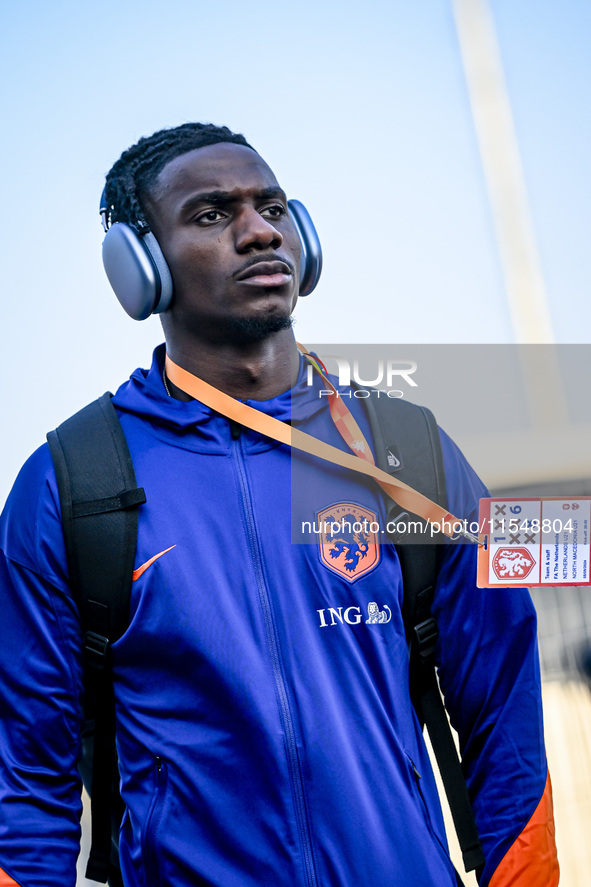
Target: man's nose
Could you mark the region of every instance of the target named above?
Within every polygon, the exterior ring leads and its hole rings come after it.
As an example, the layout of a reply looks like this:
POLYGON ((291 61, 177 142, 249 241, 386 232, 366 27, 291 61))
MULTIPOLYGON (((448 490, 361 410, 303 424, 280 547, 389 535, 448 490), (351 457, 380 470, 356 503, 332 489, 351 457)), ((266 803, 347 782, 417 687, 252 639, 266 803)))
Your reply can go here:
POLYGON ((252 206, 244 206, 236 220, 236 249, 241 253, 253 248, 258 249, 278 248, 282 244, 283 238, 280 232, 252 206))

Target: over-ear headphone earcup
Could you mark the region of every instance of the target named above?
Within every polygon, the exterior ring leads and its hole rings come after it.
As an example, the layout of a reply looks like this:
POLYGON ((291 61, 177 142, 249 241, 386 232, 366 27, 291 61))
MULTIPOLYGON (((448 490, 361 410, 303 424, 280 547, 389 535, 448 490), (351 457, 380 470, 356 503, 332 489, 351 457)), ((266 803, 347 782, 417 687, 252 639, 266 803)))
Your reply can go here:
POLYGON ((173 285, 171 273, 163 253, 155 236, 150 232, 141 236, 141 240, 148 251, 157 269, 160 279, 160 285, 161 289, 159 299, 152 313, 161 313, 167 310, 170 306, 173 294, 173 285))
POLYGON ((300 201, 294 199, 288 201, 288 206, 300 239, 302 250, 300 266, 300 283, 299 296, 307 296, 312 292, 318 283, 322 269, 322 251, 319 238, 311 218, 305 207, 300 201))
POLYGON ((129 316, 137 320, 144 320, 153 313, 158 313, 167 309, 171 303, 173 289, 171 276, 163 254, 152 232, 141 235, 131 226, 124 223, 115 223, 108 229, 103 242, 103 263, 110 283, 121 305, 129 316))

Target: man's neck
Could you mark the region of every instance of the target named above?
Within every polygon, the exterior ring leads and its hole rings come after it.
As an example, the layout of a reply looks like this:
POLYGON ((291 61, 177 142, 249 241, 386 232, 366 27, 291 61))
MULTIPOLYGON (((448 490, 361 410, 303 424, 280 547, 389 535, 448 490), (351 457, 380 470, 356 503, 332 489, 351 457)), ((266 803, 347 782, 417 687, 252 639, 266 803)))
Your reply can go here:
MULTIPOLYGON (((198 346, 167 340, 167 353, 172 360, 184 369, 200 378, 227 394, 238 399, 266 400, 274 397, 292 387, 297 379, 299 367, 299 357, 292 329, 287 329, 271 335, 261 341, 245 344, 220 344, 202 343, 198 346)), ((190 398, 169 382, 170 393, 181 400, 190 398)))

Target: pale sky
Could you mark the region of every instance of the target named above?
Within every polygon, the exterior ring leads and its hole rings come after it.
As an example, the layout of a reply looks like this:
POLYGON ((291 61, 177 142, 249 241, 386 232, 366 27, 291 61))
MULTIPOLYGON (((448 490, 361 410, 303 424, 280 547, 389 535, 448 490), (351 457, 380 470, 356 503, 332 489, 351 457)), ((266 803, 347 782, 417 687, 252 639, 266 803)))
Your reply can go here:
MULTIPOLYGON (((3 281, 2 366, 4 417, 0 496, 3 501, 22 462, 61 420, 107 389, 114 390, 137 366, 149 364, 153 347, 163 339, 157 318, 135 324, 121 311, 102 270, 98 203, 106 172, 126 147, 159 128, 193 120, 212 121, 242 132, 273 168, 288 195, 303 200, 315 220, 324 248, 324 273, 317 290, 298 308, 296 334, 302 342, 507 343, 514 341, 497 245, 450 0, 277 3, 267 8, 239 2, 105 0, 99 4, 3 0, 0 27, 3 132, 1 233, 3 281)), ((583 0, 495 0, 491 5, 519 147, 532 221, 557 342, 591 343, 590 168, 591 6, 583 0)))

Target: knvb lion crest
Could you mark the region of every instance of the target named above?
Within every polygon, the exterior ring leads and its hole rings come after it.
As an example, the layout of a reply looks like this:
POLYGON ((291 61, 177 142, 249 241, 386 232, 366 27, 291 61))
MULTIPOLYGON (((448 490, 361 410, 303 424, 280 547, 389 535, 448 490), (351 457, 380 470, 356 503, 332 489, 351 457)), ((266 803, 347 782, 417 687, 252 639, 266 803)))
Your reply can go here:
POLYGON ((536 560, 526 548, 519 547, 499 548, 492 559, 492 567, 495 574, 498 579, 503 580, 507 579, 522 580, 528 576, 536 564, 536 560))
POLYGON ((377 515, 367 508, 351 503, 339 503, 325 509, 318 514, 319 541, 320 557, 323 564, 338 575, 352 583, 370 571, 379 563, 380 555, 377 515))

